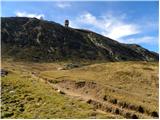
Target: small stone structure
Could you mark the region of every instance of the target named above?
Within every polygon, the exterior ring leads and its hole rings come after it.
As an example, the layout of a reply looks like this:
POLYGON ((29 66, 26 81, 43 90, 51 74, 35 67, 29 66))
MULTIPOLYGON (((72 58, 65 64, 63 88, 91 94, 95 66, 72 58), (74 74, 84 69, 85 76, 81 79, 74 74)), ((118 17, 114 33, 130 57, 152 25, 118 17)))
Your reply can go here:
POLYGON ((64 22, 65 26, 65 27, 69 27, 69 20, 65 20, 65 24, 64 22))

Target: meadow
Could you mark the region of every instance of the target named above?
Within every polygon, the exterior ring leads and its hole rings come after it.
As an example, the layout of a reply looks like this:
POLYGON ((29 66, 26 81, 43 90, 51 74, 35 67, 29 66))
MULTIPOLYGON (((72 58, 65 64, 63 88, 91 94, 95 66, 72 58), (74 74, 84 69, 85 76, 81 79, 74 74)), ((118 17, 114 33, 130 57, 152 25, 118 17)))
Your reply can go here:
POLYGON ((2 118, 134 118, 135 116, 139 118, 154 118, 158 117, 158 77, 158 62, 146 62, 140 61, 132 62, 134 61, 124 62, 95 62, 95 63, 87 61, 79 63, 75 63, 80 66, 73 68, 66 68, 66 65, 71 64, 71 61, 48 63, 17 62, 7 59, 9 60, 2 61, 2 68, 8 71, 8 75, 7 75, 1 79, 2 93, 2 104, 1 108, 2 112, 2 118), (57 92, 57 89, 62 91, 64 93, 57 92))

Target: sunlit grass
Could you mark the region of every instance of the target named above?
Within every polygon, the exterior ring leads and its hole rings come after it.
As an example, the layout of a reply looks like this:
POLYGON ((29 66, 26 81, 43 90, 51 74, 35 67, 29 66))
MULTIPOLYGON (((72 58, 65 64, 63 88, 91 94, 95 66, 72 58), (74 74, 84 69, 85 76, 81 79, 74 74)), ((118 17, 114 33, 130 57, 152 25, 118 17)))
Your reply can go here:
MULTIPOLYGON (((98 113, 94 111, 92 106, 86 103, 82 102, 78 100, 71 99, 54 91, 51 87, 43 82, 42 82, 37 79, 33 79, 28 73, 29 72, 24 72, 16 70, 11 71, 8 76, 2 78, 2 108, 1 106, 2 114, 1 118, 89 118, 94 116, 92 115, 94 115, 98 116, 95 118, 114 118, 113 114, 107 113, 109 114, 104 114, 98 113)), ((18 69, 18 66, 17 68, 14 69, 18 69)))
POLYGON ((62 79, 71 80, 89 80, 97 82, 97 83, 105 86, 111 86, 119 89, 119 92, 112 93, 110 92, 105 93, 115 97, 118 99, 121 99, 127 101, 127 102, 145 106, 147 108, 154 110, 158 110, 158 104, 157 106, 158 100, 158 63, 152 62, 113 62, 115 63, 109 62, 111 63, 103 63, 86 66, 69 70, 60 70, 62 71, 55 70, 43 71, 41 72, 41 76, 46 77, 50 79, 57 80, 64 80, 62 79), (120 91, 122 90, 127 92, 128 93, 122 92, 120 91), (147 105, 150 104, 150 106, 147 105))
MULTIPOLYGON (((116 62, 98 63, 90 64, 89 62, 85 62, 86 65, 81 67, 68 70, 58 70, 59 67, 63 67, 66 62, 46 63, 33 63, 15 62, 11 61, 3 61, 1 66, 9 71, 9 75, 2 78, 2 117, 7 118, 88 118, 93 117, 94 112, 92 106, 82 102, 68 98, 55 92, 50 86, 38 80, 31 77, 31 73, 34 72, 38 73, 41 77, 50 79, 51 80, 70 80, 75 81, 80 80, 93 81, 102 86, 117 88, 115 92, 107 91, 106 89, 105 94, 107 95, 130 104, 139 105, 143 106, 143 107, 152 111, 158 111, 158 63, 156 62, 116 62)), ((112 114, 103 115, 105 114, 96 113, 97 118, 114 118, 112 114)))

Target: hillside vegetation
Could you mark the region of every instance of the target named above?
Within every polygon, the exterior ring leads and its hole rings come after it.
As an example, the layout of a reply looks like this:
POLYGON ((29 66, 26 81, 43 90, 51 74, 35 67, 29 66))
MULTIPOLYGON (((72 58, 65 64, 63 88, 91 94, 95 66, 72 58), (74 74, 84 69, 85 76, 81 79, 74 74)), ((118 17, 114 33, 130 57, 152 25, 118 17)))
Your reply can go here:
POLYGON ((17 17, 8 17, 6 18, 2 18, 2 25, 1 29, 2 41, 2 56, 13 57, 11 58, 19 59, 25 61, 40 61, 51 62, 59 60, 63 61, 66 60, 95 60, 118 61, 130 61, 128 60, 137 61, 158 61, 158 54, 154 52, 148 50, 136 44, 123 44, 109 38, 88 30, 74 29, 69 27, 67 28, 57 23, 49 21, 41 20, 35 18, 17 17))

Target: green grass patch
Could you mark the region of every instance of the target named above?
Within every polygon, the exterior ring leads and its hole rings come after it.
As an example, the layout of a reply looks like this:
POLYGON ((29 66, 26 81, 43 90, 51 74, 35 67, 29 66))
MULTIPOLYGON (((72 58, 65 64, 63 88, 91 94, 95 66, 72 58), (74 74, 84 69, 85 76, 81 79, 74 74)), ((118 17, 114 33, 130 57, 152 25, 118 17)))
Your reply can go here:
MULTIPOLYGON (((53 90, 50 86, 36 79, 34 79, 30 77, 23 77, 22 73, 19 71, 18 71, 10 73, 7 77, 2 77, 2 104, 1 108, 2 112, 2 118, 42 118, 89 118, 93 116, 94 111, 92 106, 86 103, 66 97, 66 96, 59 94, 53 90)), ((110 118, 108 117, 112 115, 107 115, 99 113, 96 113, 95 117, 102 118, 110 118)))

